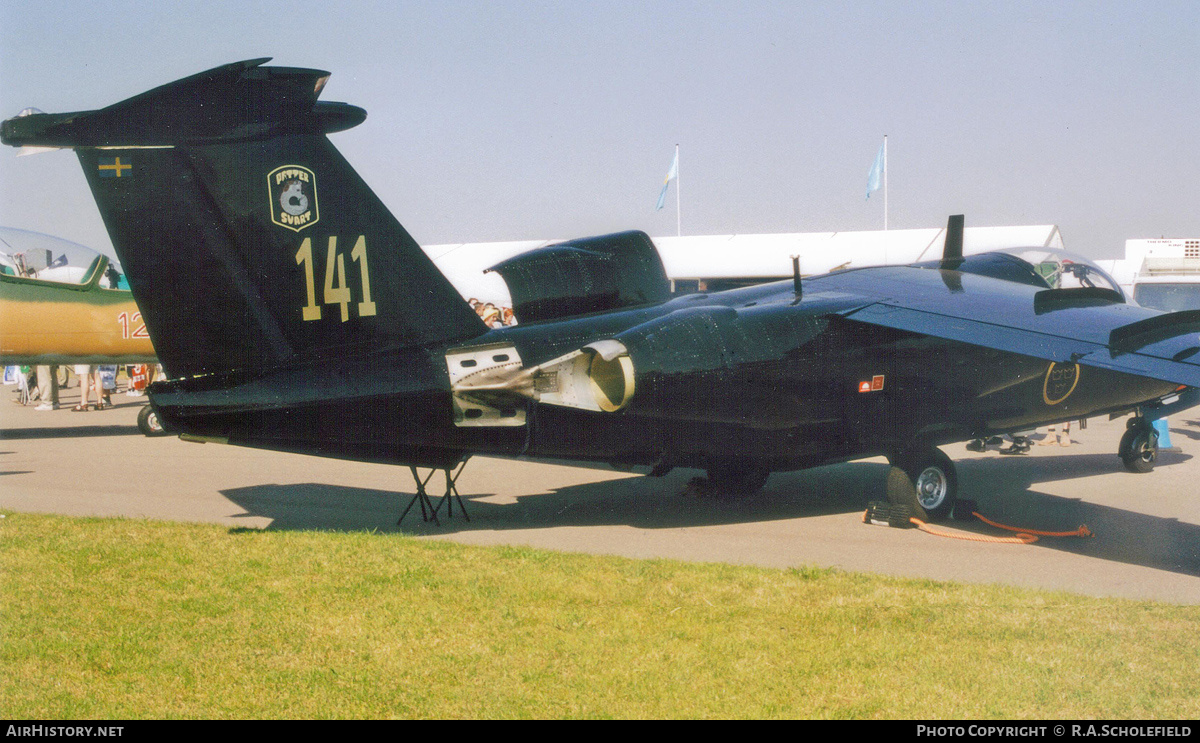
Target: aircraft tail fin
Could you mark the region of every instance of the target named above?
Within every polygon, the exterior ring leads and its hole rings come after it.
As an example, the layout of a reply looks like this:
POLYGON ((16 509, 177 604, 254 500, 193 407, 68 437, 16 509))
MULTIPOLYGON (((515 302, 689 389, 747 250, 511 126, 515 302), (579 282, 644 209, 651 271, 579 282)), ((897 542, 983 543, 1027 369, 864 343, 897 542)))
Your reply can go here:
POLYGON ((162 363, 172 377, 236 369, 256 370, 305 359, 334 359, 375 348, 459 342, 487 332, 481 321, 325 135, 361 123, 366 112, 352 105, 316 101, 329 74, 318 70, 263 66, 266 58, 227 65, 172 83, 98 111, 63 114, 34 114, 5 121, 0 132, 5 144, 75 148, 162 363))

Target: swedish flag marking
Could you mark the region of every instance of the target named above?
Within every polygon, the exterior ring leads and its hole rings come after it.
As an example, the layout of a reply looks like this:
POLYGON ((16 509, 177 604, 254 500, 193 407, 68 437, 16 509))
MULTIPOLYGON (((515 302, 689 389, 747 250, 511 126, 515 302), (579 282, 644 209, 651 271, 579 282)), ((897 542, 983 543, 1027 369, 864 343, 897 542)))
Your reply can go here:
MULTIPOLYGON (((122 177, 125 170, 132 171, 132 165, 128 163, 123 163, 120 157, 115 157, 111 158, 100 158, 98 168, 100 176, 105 178, 114 177, 122 177)), ((129 178, 132 175, 130 171, 129 178)))

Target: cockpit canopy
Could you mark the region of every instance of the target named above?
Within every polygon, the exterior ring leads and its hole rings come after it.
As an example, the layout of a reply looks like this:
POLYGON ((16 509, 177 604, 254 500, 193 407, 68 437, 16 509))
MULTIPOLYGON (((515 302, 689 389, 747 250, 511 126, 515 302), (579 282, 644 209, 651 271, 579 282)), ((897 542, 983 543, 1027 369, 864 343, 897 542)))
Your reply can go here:
POLYGON ((927 261, 916 265, 931 268, 945 268, 1049 289, 1094 288, 1111 290, 1127 301, 1124 292, 1115 280, 1090 260, 1082 256, 1062 250, 1044 247, 1028 247, 997 250, 944 261, 927 261))
POLYGON ((1029 264, 1050 288, 1061 289, 1082 287, 1108 289, 1124 295, 1118 283, 1091 260, 1079 255, 1061 250, 1045 248, 1019 248, 999 251, 1013 256, 1029 264))
POLYGON ((117 260, 86 247, 57 237, 13 228, 0 227, 0 275, 79 286, 90 284, 95 280, 101 288, 128 290, 128 284, 117 260))

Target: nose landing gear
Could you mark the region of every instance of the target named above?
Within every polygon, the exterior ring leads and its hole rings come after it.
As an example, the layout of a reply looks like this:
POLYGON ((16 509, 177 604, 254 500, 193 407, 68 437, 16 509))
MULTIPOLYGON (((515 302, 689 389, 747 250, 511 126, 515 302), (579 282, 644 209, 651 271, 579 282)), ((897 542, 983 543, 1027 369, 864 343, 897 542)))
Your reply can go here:
POLYGON ((1126 469, 1135 473, 1148 473, 1153 469, 1157 459, 1158 447, 1158 436, 1151 423, 1140 416, 1129 419, 1128 429, 1122 438, 1119 447, 1118 453, 1126 469))

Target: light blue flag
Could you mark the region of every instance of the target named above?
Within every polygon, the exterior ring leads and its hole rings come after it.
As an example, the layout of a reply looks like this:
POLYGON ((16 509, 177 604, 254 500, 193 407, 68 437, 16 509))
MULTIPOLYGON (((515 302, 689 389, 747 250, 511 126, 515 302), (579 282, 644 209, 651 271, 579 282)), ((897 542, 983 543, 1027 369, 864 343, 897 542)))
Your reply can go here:
POLYGON ((664 206, 666 196, 669 184, 671 180, 677 178, 678 172, 678 149, 676 149, 672 164, 666 177, 658 198, 656 210, 661 210, 664 206))
POLYGON ((869 199, 871 192, 879 190, 881 186, 881 179, 884 167, 885 144, 882 143, 868 176, 866 199, 869 199))

